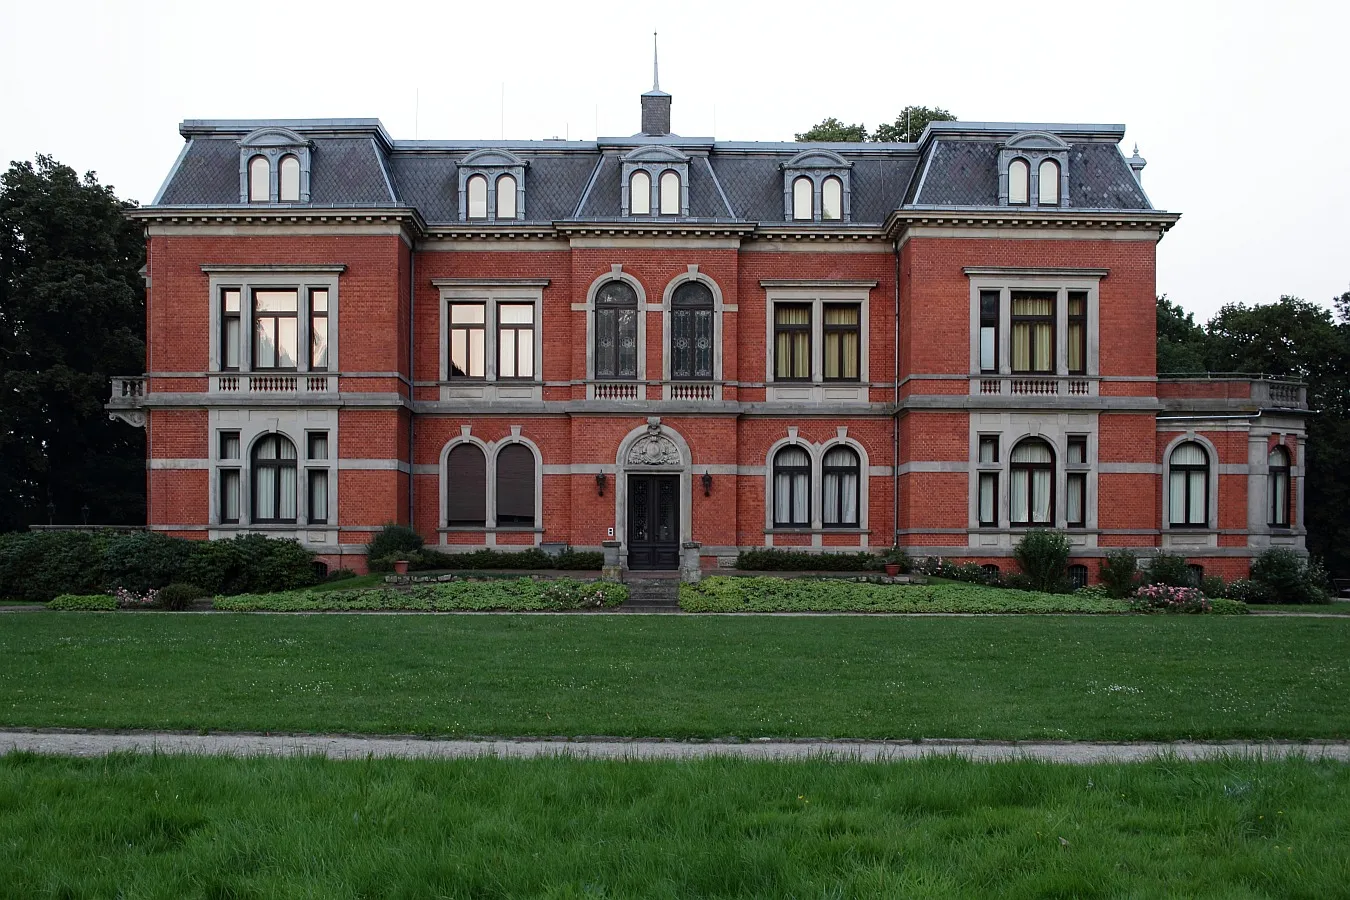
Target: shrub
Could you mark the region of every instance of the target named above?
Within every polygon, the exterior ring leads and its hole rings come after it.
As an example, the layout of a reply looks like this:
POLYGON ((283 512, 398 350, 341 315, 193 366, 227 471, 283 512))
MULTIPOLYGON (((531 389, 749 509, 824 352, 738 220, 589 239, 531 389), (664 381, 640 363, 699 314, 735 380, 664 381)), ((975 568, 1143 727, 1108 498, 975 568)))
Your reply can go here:
POLYGON ((1122 598, 1127 596, 1135 589, 1138 578, 1138 569, 1137 558, 1133 551, 1126 549, 1116 549, 1108 552, 1098 565, 1099 580, 1112 597, 1122 598))
POLYGON ((158 603, 164 610, 181 611, 191 608, 194 601, 209 596, 209 592, 194 585, 179 583, 171 583, 158 592, 158 603))
POLYGON ((738 556, 736 568, 749 571, 881 571, 885 561, 882 556, 868 552, 846 553, 814 553, 773 549, 742 551, 738 556))
POLYGON ((118 608, 125 609, 150 609, 159 605, 159 592, 154 589, 141 593, 119 587, 112 592, 118 608))
POLYGON ((352 569, 340 568, 336 570, 330 570, 325 579, 325 582, 330 583, 357 577, 356 573, 352 569))
POLYGON ((515 578, 478 581, 459 581, 415 586, 407 590, 384 588, 321 592, 297 591, 266 594, 250 594, 215 598, 215 609, 235 611, 422 610, 426 611, 489 610, 539 611, 618 606, 628 597, 628 587, 608 582, 582 582, 565 579, 546 581, 529 578, 515 578))
POLYGON ((262 535, 239 535, 230 540, 196 542, 193 553, 177 580, 199 586, 212 594, 222 594, 286 590, 312 585, 320 581, 313 565, 313 555, 293 540, 268 538, 262 535))
POLYGON ((1131 609, 1142 612, 1159 612, 1196 614, 1209 612, 1213 605, 1197 588, 1172 586, 1160 584, 1148 584, 1136 590, 1134 597, 1130 601, 1131 609))
POLYGON ((92 595, 106 589, 102 560, 105 535, 82 532, 58 531, 21 532, 0 535, 0 596, 19 600, 46 601, 63 594, 92 595))
POLYGON ((1113 598, 1114 596, 1106 586, 1100 584, 1081 587, 1072 592, 1074 597, 1102 599, 1113 598))
POLYGON ((1288 548, 1270 548, 1255 559, 1251 567, 1251 579, 1265 585, 1270 591, 1276 603, 1304 604, 1329 602, 1330 596, 1326 586, 1326 574, 1317 562, 1305 558, 1288 548))
POLYGON ((1221 576, 1209 575, 1203 577, 1200 587, 1202 591, 1207 597, 1212 599, 1229 596, 1227 586, 1221 576))
POLYGON ((738 612, 825 611, 927 613, 1128 613, 1128 604, 1121 600, 1079 595, 1058 595, 946 583, 918 584, 873 583, 868 581, 835 579, 711 576, 696 584, 683 584, 680 588, 680 606, 689 612, 738 612))
POLYGON ((152 532, 133 532, 112 535, 107 540, 103 555, 103 579, 107 586, 118 586, 143 593, 154 588, 160 588, 180 579, 194 553, 198 552, 197 543, 152 532))
POLYGON ((1035 529, 1027 533, 1019 542, 1014 552, 1014 556, 1021 570, 1034 590, 1052 593, 1065 593, 1067 585, 1066 569, 1071 549, 1067 536, 1058 530, 1035 529))
POLYGON ((1217 615, 1233 615, 1246 614, 1250 612, 1246 604, 1233 599, 1220 597, 1221 598, 1210 598, 1211 609, 1210 612, 1217 615))
POLYGON ((1194 578, 1184 557, 1178 555, 1159 552, 1148 564, 1143 575, 1144 585, 1161 585, 1175 587, 1195 587, 1194 578))
POLYGON ((406 559, 411 562, 424 545, 424 539, 410 527, 390 523, 384 525, 371 540, 367 546, 368 565, 372 571, 392 571, 392 564, 385 568, 376 568, 376 562, 383 566, 386 560, 406 559))
POLYGON ((117 602, 115 598, 107 594, 78 595, 72 594, 63 594, 47 602, 46 607, 53 610, 70 611, 108 611, 117 609, 117 602))
MULTIPOLYGON (((410 559, 410 570, 483 570, 506 569, 536 570, 549 569, 576 571, 599 571, 603 566, 603 553, 565 549, 556 556, 550 555, 535 547, 516 552, 492 550, 487 548, 465 553, 446 553, 442 551, 423 549, 410 559)), ((375 568, 376 560, 368 563, 373 571, 383 571, 375 568)), ((392 570, 392 558, 380 562, 387 562, 392 570)))
POLYGON ((1276 602, 1274 593, 1266 584, 1249 579, 1237 579, 1228 584, 1225 593, 1227 598, 1247 604, 1267 604, 1276 602))

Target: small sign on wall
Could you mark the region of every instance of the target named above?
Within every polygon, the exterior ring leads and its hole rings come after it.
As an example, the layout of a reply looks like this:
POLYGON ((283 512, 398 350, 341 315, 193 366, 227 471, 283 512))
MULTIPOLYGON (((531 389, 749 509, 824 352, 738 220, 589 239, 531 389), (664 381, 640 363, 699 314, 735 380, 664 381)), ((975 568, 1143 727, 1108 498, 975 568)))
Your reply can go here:
POLYGON ((609 538, 613 538, 616 530, 612 527, 608 527, 607 530, 607 535, 609 538))

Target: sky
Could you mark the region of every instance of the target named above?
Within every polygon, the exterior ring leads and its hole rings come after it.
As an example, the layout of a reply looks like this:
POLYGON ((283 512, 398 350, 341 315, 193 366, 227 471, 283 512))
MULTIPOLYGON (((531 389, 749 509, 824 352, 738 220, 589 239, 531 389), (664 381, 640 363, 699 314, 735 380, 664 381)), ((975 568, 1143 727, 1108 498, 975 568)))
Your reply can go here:
POLYGON ((633 134, 639 127, 638 95, 651 87, 652 32, 659 32, 661 87, 673 95, 673 131, 725 140, 787 140, 829 115, 874 127, 910 104, 944 107, 966 121, 1124 123, 1126 156, 1136 144, 1148 162, 1142 181, 1156 207, 1183 214, 1159 247, 1157 289, 1203 320, 1227 302, 1264 303, 1287 293, 1325 304, 1350 288, 1350 77, 1344 50, 1350 4, 1335 2, 1217 2, 1122 0, 1107 3, 953 2, 668 2, 354 3, 81 2, 0 0, 0 160, 30 159, 41 152, 115 186, 119 196, 150 203, 182 146, 177 123, 192 118, 377 117, 394 138, 589 138, 633 134))

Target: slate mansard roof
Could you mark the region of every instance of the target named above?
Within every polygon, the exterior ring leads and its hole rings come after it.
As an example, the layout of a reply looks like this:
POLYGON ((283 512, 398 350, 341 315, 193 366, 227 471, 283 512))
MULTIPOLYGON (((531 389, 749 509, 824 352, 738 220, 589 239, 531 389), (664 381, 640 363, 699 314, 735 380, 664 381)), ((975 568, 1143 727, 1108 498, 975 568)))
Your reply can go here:
POLYGON ((261 128, 281 128, 302 136, 310 148, 309 201, 284 206, 321 209, 414 209, 429 226, 460 224, 460 162, 477 149, 504 149, 524 161, 524 217, 510 225, 621 221, 622 158, 634 149, 653 145, 673 148, 689 157, 689 214, 680 221, 784 226, 784 166, 804 150, 823 149, 842 157, 850 167, 851 221, 824 223, 825 227, 881 225, 896 210, 1000 210, 998 158, 1008 139, 1030 131, 1053 135, 1068 145, 1068 209, 1085 212, 1137 212, 1154 210, 1119 147, 1124 126, 954 122, 932 123, 915 143, 804 143, 724 142, 673 135, 602 138, 595 141, 393 141, 377 119, 311 119, 307 120, 187 120, 179 128, 187 143, 149 210, 249 208, 240 195, 241 139, 261 128))

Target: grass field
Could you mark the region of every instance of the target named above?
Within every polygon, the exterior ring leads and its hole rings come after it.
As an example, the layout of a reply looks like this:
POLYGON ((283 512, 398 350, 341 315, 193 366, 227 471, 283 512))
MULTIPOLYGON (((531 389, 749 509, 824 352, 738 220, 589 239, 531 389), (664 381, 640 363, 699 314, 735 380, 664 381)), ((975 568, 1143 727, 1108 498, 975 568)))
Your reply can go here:
POLYGON ((488 735, 614 735, 671 737, 778 736, 877 738, 960 737, 1004 739, 1350 738, 1350 619, 1228 617, 964 618, 525 616, 87 614, 46 612, 12 614, 0 621, 0 726, 488 735))
POLYGON ((1350 767, 1333 763, 1229 761, 1077 767, 1025 762, 975 764, 943 759, 885 765, 835 762, 585 762, 573 760, 349 761, 122 756, 86 761, 15 754, 0 759, 0 883, 14 897, 631 898, 748 897, 776 898, 1130 897, 1345 897, 1350 889, 1350 767))

